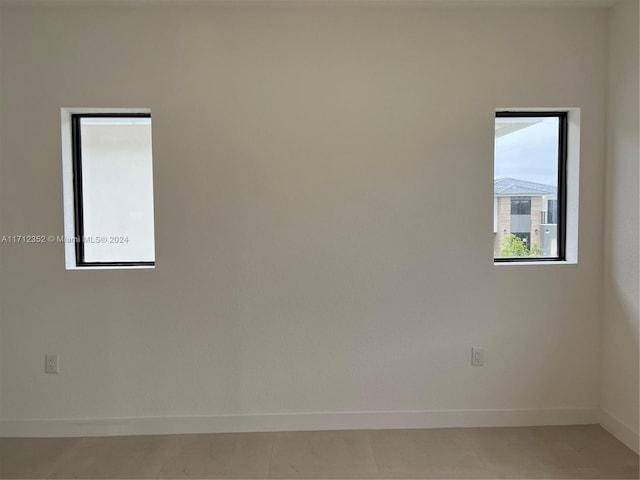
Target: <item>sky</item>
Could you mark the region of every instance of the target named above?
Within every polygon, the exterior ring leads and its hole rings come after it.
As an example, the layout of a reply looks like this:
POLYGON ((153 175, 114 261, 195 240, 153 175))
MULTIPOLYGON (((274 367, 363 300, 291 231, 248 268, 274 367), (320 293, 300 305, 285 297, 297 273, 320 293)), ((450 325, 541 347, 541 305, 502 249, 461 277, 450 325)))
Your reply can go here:
MULTIPOLYGON (((550 117, 536 124, 496 138, 495 143, 494 179, 507 177, 550 185, 557 185, 558 145, 558 117, 550 117)), ((500 122, 509 121, 509 119, 502 117, 500 122)), ((517 117, 512 120, 518 122, 517 117)))

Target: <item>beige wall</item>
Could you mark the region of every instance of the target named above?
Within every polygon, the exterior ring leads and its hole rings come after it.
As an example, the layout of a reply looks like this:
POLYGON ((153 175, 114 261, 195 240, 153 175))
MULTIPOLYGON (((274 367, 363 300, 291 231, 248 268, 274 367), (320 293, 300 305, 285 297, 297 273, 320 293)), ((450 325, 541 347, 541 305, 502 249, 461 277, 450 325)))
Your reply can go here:
MULTIPOLYGON (((63 245, 1 245, 1 418, 17 432, 51 433, 53 419, 178 418, 228 414, 226 429, 255 428, 251 418, 232 415, 317 412, 463 411, 462 424, 499 422, 486 409, 504 413, 502 422, 569 422, 597 407, 602 271, 603 184, 606 123, 606 11, 602 9, 443 9, 375 7, 289 7, 161 6, 3 6, 1 24, 1 234, 61 234, 63 229, 59 118, 61 107, 150 107, 153 118, 157 269, 142 271, 64 271, 63 245), (493 266, 492 251, 494 110, 507 107, 582 107, 580 261, 579 265, 493 266), (60 374, 44 375, 44 353, 60 354, 60 374), (485 347, 486 366, 470 367, 470 347, 485 347)), ((129 424, 125 420, 89 425, 84 433, 105 433, 129 424)), ((371 414, 368 426, 380 424, 381 414, 371 414)), ((327 426, 320 414, 310 428, 327 426)), ((391 412, 388 425, 403 423, 391 412)), ((277 415, 271 428, 286 427, 277 415)))
POLYGON ((639 196, 638 192, 639 172, 639 121, 638 117, 639 99, 638 0, 624 1, 612 9, 609 21, 610 40, 609 47, 609 62, 608 157, 606 174, 604 267, 605 283, 604 311, 602 333, 602 366, 600 403, 604 414, 603 425, 622 439, 638 452, 639 394, 639 309, 638 218, 639 196))
POLYGON ((536 245, 541 246, 541 238, 540 226, 542 206, 542 197, 531 197, 531 222, 530 245, 527 247, 531 248, 536 245))
POLYGON ((498 207, 498 229, 494 238, 494 256, 499 256, 501 251, 504 238, 508 236, 511 232, 511 197, 497 197, 498 207))

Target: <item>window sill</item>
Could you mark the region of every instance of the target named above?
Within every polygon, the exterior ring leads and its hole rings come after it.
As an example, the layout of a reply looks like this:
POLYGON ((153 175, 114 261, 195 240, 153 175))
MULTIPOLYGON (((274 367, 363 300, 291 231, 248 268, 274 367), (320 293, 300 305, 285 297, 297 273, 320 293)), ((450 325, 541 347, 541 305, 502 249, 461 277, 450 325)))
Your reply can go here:
POLYGON ((88 270, 122 270, 145 269, 154 269, 156 265, 112 265, 90 266, 82 266, 72 265, 70 266, 66 266, 66 270, 73 270, 77 271, 88 270))
POLYGON ((494 262, 494 266, 538 266, 571 265, 575 265, 579 262, 572 260, 566 260, 562 261, 541 261, 511 262, 494 262))

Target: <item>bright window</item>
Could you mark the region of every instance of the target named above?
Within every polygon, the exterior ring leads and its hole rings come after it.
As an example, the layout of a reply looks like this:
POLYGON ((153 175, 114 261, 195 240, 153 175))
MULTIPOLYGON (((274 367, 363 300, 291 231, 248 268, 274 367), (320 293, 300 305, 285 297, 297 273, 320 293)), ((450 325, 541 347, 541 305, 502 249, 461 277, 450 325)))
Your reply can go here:
POLYGON ((85 268, 138 268, 151 267, 155 264, 151 116, 147 111, 76 111, 63 109, 63 142, 67 133, 69 138, 66 151, 63 147, 63 162, 65 177, 65 225, 66 261, 68 269, 85 268))
POLYGON ((567 123, 567 112, 502 112, 496 112, 495 125, 494 191, 494 260, 498 262, 526 261, 565 260, 566 216, 567 123))

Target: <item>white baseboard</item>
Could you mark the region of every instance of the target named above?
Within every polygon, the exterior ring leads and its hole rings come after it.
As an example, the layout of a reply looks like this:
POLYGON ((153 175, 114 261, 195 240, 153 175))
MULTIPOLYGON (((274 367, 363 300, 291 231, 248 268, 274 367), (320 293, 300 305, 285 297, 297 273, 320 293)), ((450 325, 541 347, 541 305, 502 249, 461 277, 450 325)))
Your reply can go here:
POLYGON ((32 419, 0 420, 0 437, 60 437, 203 433, 321 430, 468 427, 525 426, 588 424, 598 423, 599 413, 598 408, 580 408, 574 409, 555 408, 551 409, 457 410, 305 413, 214 415, 192 416, 67 419, 32 419))
POLYGON ((621 422, 610 414, 600 409, 600 418, 599 422, 602 427, 630 448, 636 453, 640 454, 640 436, 639 432, 634 430, 621 422))

